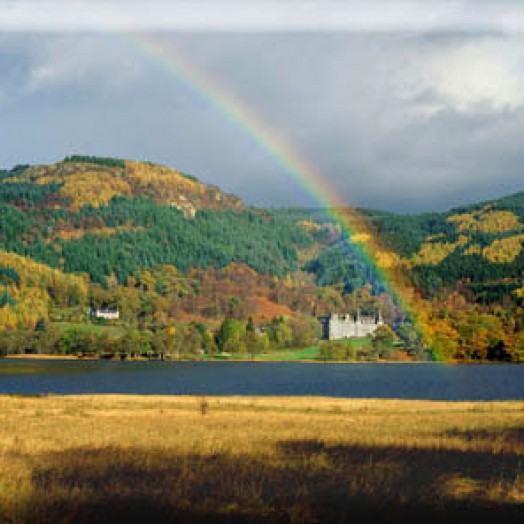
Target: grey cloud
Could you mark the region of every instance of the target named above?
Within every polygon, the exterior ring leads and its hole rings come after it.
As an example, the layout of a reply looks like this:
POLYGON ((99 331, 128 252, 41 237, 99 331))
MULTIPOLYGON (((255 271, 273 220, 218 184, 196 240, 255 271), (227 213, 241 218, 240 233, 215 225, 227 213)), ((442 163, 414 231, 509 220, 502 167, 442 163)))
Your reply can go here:
MULTIPOLYGON (((155 38, 166 48, 173 46, 191 63, 256 112, 293 147, 302 153, 349 204, 405 211, 441 209, 522 189, 524 111, 519 89, 524 77, 521 37, 489 34, 397 34, 324 33, 210 33, 161 35, 155 38), (449 83, 448 73, 453 74, 459 84, 449 83)), ((14 93, 31 80, 31 72, 49 66, 60 73, 51 81, 43 82, 0 106, 0 163, 6 165, 28 161, 53 161, 73 152, 120 156, 157 161, 172 165, 244 197, 250 203, 262 205, 294 205, 318 203, 247 130, 235 124, 218 106, 166 70, 158 61, 148 59, 116 37, 97 35, 42 35, 25 38, 4 35, 0 41, 0 92, 14 93)))

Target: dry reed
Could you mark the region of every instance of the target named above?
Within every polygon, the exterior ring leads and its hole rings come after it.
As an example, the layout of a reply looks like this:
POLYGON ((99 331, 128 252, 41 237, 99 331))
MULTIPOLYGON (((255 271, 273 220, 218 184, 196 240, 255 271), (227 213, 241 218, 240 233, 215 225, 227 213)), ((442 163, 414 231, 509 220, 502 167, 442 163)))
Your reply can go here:
POLYGON ((425 518, 425 522, 486 517, 518 522, 524 518, 524 402, 458 403, 387 400, 353 400, 310 398, 82 396, 74 397, 24 397, 4 396, 0 398, 0 521, 15 523, 74 522, 339 522, 369 520, 375 523, 425 518))

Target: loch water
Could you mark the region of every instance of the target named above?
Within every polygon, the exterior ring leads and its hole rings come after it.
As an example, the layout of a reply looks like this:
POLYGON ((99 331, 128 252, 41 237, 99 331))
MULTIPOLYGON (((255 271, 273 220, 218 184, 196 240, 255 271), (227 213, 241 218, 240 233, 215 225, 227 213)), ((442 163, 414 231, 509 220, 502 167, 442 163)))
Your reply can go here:
POLYGON ((42 395, 47 394, 76 394, 223 395, 324 396, 346 398, 376 398, 421 399, 458 401, 473 400, 524 400, 524 366, 507 364, 466 364, 456 365, 436 363, 363 363, 347 364, 339 363, 243 362, 138 362, 5 360, 0 360, 0 394, 42 395))

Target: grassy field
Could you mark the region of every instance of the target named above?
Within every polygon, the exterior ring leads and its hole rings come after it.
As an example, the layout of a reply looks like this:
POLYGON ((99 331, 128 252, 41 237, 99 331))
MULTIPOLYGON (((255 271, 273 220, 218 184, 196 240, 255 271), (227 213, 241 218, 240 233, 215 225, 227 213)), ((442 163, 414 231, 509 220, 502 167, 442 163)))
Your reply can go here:
POLYGON ((0 521, 14 523, 77 522, 334 522, 460 522, 490 519, 500 522, 524 522, 524 402, 470 403, 382 400, 351 400, 306 398, 84 396, 74 397, 26 397, 0 396, 0 521))
POLYGON ((256 355, 255 360, 266 361, 290 361, 313 360, 319 360, 319 350, 318 346, 311 346, 313 347, 272 351, 264 354, 256 355))
MULTIPOLYGON (((255 355, 254 360, 259 361, 322 361, 323 359, 320 351, 320 347, 317 345, 304 348, 279 349, 260 354, 255 355)), ((349 356, 350 361, 354 355, 353 351, 362 348, 369 348, 371 344, 371 338, 368 337, 360 339, 350 339, 344 342, 350 349, 349 356)), ((246 360, 252 360, 251 356, 247 354, 234 354, 231 359, 246 360)), ((346 361, 345 358, 340 361, 346 361)))

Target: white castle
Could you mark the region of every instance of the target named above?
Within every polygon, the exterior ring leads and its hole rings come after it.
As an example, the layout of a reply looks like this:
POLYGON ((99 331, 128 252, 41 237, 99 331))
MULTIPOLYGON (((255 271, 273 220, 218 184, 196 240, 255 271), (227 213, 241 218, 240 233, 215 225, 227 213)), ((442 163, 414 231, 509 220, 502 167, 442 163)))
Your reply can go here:
POLYGON ((330 313, 328 316, 320 318, 322 325, 322 338, 326 340, 337 340, 352 337, 364 337, 373 334, 378 327, 384 324, 381 314, 369 316, 360 315, 360 309, 356 315, 330 313))

